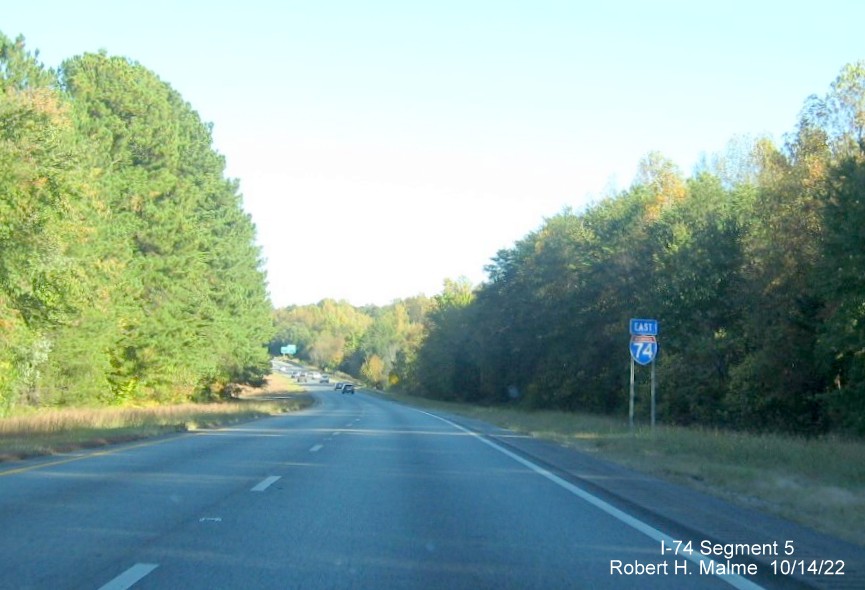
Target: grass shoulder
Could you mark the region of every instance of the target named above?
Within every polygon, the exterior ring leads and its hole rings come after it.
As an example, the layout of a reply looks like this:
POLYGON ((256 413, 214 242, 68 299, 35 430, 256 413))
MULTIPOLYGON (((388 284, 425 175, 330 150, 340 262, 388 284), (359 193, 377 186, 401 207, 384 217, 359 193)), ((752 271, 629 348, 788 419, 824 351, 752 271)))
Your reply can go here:
POLYGON ((385 396, 428 409, 437 409, 478 419, 521 433, 553 441, 662 478, 722 497, 734 503, 778 515, 840 538, 865 546, 865 442, 832 437, 808 438, 770 434, 760 435, 710 429, 660 426, 655 429, 640 427, 631 432, 626 421, 607 417, 551 411, 529 411, 513 407, 488 407, 432 400, 389 393, 385 396))
POLYGON ((263 417, 302 409, 311 405, 314 401, 302 388, 282 375, 269 375, 266 386, 256 389, 245 389, 236 399, 210 403, 191 403, 171 406, 44 409, 0 419, 0 462, 54 454, 180 432, 222 427, 263 417))

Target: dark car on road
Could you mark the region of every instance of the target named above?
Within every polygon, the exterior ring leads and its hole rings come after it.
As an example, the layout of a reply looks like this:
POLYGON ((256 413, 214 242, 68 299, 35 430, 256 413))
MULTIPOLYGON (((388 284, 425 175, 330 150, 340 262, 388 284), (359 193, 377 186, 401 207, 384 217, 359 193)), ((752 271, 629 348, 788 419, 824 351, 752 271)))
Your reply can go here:
POLYGON ((355 386, 352 384, 345 384, 342 388, 342 393, 344 394, 348 393, 350 394, 354 394, 355 392, 355 386))

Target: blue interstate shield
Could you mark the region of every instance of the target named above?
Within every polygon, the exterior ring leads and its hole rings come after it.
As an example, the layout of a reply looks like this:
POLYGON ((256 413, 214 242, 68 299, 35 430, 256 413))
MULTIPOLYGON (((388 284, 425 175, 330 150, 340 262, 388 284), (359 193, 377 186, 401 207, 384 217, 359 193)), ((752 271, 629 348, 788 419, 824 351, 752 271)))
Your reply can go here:
POLYGON ((635 362, 641 365, 647 365, 651 363, 656 356, 658 348, 657 340, 654 336, 636 335, 631 337, 629 348, 632 357, 635 362))

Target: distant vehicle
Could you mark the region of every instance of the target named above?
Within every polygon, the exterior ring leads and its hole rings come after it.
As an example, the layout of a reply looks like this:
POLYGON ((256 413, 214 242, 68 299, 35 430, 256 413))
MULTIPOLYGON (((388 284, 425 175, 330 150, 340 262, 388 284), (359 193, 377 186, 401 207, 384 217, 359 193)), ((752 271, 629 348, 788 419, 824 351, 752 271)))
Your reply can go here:
POLYGON ((342 389, 342 393, 345 394, 354 394, 355 392, 355 386, 352 384, 345 384, 342 389))
POLYGON ((330 382, 330 376, 328 375, 322 375, 319 382, 323 384, 329 384, 330 382))
POLYGON ((336 390, 342 390, 345 384, 344 382, 337 382, 334 388, 336 390))

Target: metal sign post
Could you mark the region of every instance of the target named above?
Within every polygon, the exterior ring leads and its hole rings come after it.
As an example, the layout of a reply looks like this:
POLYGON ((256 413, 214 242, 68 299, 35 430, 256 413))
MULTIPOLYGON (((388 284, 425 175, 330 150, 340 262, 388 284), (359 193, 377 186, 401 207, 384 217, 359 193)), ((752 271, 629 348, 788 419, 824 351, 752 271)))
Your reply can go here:
POLYGON ((655 365, 654 360, 651 364, 651 427, 653 431, 655 427, 655 410, 656 406, 655 401, 656 386, 655 371, 655 365))
POLYGON ((629 413, 629 426, 632 433, 634 429, 634 412, 635 390, 635 364, 632 356, 630 366, 630 390, 629 413))

